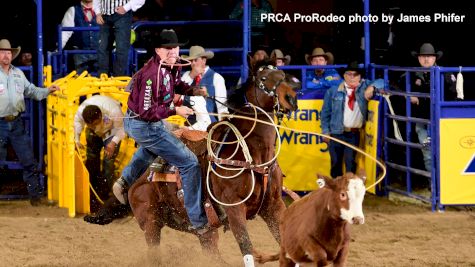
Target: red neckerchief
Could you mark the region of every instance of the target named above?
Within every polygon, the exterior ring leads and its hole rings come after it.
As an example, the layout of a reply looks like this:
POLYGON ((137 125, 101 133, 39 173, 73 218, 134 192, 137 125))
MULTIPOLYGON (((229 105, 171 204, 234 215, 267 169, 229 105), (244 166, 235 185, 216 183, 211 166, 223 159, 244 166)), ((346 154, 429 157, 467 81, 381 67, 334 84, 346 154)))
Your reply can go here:
POLYGON ((348 106, 353 112, 355 99, 355 94, 357 87, 352 87, 348 86, 349 89, 352 89, 352 91, 350 95, 348 96, 349 98, 348 102, 348 106))
POLYGON ((95 13, 92 7, 87 7, 83 6, 83 12, 84 18, 86 22, 91 22, 93 19, 95 15, 95 13), (87 18, 87 13, 90 12, 91 16, 91 20, 89 20, 88 16, 87 18))

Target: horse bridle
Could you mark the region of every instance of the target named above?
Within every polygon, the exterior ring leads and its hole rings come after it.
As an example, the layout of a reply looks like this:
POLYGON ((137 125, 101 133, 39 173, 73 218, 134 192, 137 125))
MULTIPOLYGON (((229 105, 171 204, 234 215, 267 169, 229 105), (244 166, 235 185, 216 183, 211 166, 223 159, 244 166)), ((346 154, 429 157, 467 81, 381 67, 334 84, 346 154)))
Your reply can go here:
POLYGON ((277 95, 275 93, 278 87, 285 79, 285 72, 283 78, 275 83, 273 87, 269 89, 269 88, 266 87, 265 82, 267 80, 268 76, 263 76, 259 78, 257 77, 259 73, 263 71, 268 69, 271 70, 278 70, 276 66, 270 65, 266 65, 268 66, 261 66, 258 70, 257 75, 253 77, 256 83, 257 88, 261 89, 262 90, 267 94, 274 97, 277 95))
MULTIPOLYGON (((274 111, 279 123, 281 122, 284 115, 285 115, 283 111, 280 106, 277 93, 277 89, 281 83, 285 81, 285 72, 283 78, 277 81, 270 89, 266 87, 265 82, 266 81, 269 74, 266 75, 268 76, 263 76, 259 78, 257 77, 259 74, 261 72, 268 69, 273 71, 278 70, 276 66, 270 65, 266 65, 268 66, 263 66, 259 67, 258 71, 256 75, 257 76, 253 76, 253 80, 255 81, 255 88, 258 88, 263 91, 274 99, 274 111)), ((257 103, 259 103, 259 100, 257 98, 257 94, 255 94, 257 103)))

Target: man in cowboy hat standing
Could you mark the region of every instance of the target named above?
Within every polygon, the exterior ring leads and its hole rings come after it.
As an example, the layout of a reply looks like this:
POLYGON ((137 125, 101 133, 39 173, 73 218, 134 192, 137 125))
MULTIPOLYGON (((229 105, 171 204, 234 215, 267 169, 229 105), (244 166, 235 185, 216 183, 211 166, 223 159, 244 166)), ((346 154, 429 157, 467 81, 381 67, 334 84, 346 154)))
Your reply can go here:
MULTIPOLYGON (((433 45, 429 43, 425 43, 420 47, 419 52, 413 51, 412 50, 411 55, 417 58, 421 67, 428 68, 436 66, 436 61, 442 57, 443 53, 441 50, 436 52, 433 45)), ((428 124, 420 123, 415 123, 415 129, 420 143, 426 145, 422 150, 425 169, 430 172, 432 168, 432 153, 430 149, 430 138, 428 130, 430 126, 428 124)), ((414 117, 430 120, 431 116, 431 107, 430 109, 431 99, 428 97, 417 97, 411 96, 410 98, 412 106, 411 116, 414 117)), ((430 72, 417 72, 411 76, 412 90, 414 92, 430 93, 430 72)), ((444 81, 446 83, 444 87, 446 89, 445 94, 448 101, 447 96, 456 94, 455 84, 456 86, 456 79, 454 75, 446 72, 444 81)), ((454 96, 451 100, 455 98, 454 96)))
MULTIPOLYGON (((376 87, 380 89, 384 87, 384 80, 379 79, 372 82, 361 78, 364 74, 364 70, 359 68, 357 62, 351 62, 345 70, 343 74, 344 80, 339 85, 331 87, 325 94, 323 107, 321 113, 321 125, 322 133, 346 142, 358 147, 360 138, 360 131, 364 124, 367 113, 367 105, 373 94, 376 87)), ((329 144, 329 148, 331 161, 331 176, 335 178, 343 174, 343 160, 345 163, 345 171, 355 173, 357 165, 355 161, 356 151, 328 138, 323 138, 323 141, 329 144)))
MULTIPOLYGON (((308 98, 323 97, 326 90, 335 85, 339 85, 341 81, 341 77, 335 69, 315 69, 314 71, 308 70, 306 73, 306 90, 303 91, 303 99, 308 98)), ((305 57, 306 62, 310 65, 315 66, 319 66, 332 65, 334 62, 334 58, 331 52, 326 52, 321 48, 315 48, 310 56, 308 53, 305 57)))
MULTIPOLYGON (((202 46, 192 46, 189 51, 189 55, 185 55, 182 57, 191 61, 191 70, 184 73, 181 79, 188 84, 200 87, 207 91, 206 106, 207 111, 211 113, 219 113, 217 114, 229 113, 227 108, 224 104, 227 100, 227 93, 224 78, 219 74, 213 70, 206 64, 208 59, 212 59, 215 54, 211 51, 206 51, 202 46)), ((211 121, 212 123, 222 119, 220 116, 210 115, 211 121)))
POLYGON ((38 87, 28 81, 22 71, 11 64, 12 60, 16 58, 20 52, 20 47, 16 48, 12 48, 8 40, 2 39, 0 42, 0 64, 1 68, 0 75, 0 159, 5 159, 7 142, 10 142, 17 155, 23 167, 23 179, 26 183, 31 205, 36 206, 42 203, 41 199, 43 191, 39 182, 39 169, 30 144, 29 138, 25 131, 21 117, 21 113, 25 111, 24 96, 40 101, 45 98, 52 92, 60 89, 57 85, 53 85, 48 88, 44 88, 38 87))
POLYGON ((179 47, 185 44, 179 42, 174 30, 163 30, 153 43, 155 53, 151 60, 134 76, 131 86, 131 91, 128 101, 128 108, 124 123, 125 132, 140 145, 129 163, 122 172, 122 176, 113 184, 113 193, 121 203, 125 204, 127 200, 127 188, 133 184, 154 160, 158 156, 162 157, 165 161, 178 168, 183 181, 184 197, 184 204, 191 222, 194 228, 198 234, 203 234, 208 231, 207 220, 202 201, 202 186, 201 172, 197 157, 172 133, 167 129, 163 120, 172 115, 179 115, 185 117, 193 114, 193 110, 185 106, 173 106, 175 92, 184 95, 200 94, 204 93, 183 82, 180 77, 181 66, 175 66, 179 57, 179 47))

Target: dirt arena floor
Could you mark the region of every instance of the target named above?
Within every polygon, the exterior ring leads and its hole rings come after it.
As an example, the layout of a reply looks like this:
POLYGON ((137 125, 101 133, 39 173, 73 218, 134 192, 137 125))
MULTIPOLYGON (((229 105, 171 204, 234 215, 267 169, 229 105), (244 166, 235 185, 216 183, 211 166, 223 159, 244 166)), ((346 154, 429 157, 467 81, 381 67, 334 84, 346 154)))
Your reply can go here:
MULTIPOLYGON (((84 222, 81 215, 76 218, 68 218, 66 209, 54 207, 31 207, 27 201, 0 201, 0 266, 183 266, 187 267, 214 266, 202 253, 197 239, 193 236, 165 228, 162 235, 163 241, 160 248, 149 249, 145 243, 143 234, 132 217, 118 220, 106 226, 91 225, 84 222)), ((400 202, 394 202, 383 198, 367 195, 364 206, 366 218, 366 224, 359 226, 352 226, 352 238, 348 266, 475 266, 475 212, 464 209, 432 213, 428 207, 400 202)), ((256 248, 268 252, 274 252, 279 248, 260 218, 249 222, 250 235, 256 248)), ((230 231, 224 234, 220 231, 220 249, 225 260, 232 266, 243 266, 238 247, 230 231)), ((269 263, 262 266, 277 266, 277 263, 269 263)))

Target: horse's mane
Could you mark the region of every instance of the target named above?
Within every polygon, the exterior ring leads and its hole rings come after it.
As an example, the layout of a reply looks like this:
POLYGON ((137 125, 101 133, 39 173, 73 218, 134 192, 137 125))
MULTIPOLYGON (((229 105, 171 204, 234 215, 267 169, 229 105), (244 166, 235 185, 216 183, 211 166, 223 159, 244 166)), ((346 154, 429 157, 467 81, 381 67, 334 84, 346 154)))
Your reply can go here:
POLYGON ((229 95, 226 102, 229 107, 236 109, 243 107, 247 102, 245 97, 245 93, 248 89, 252 87, 254 83, 253 77, 257 74, 258 69, 262 66, 266 66, 270 65, 275 66, 275 62, 269 59, 263 59, 265 60, 256 61, 253 66, 249 66, 249 74, 246 82, 235 87, 230 90, 229 95))

